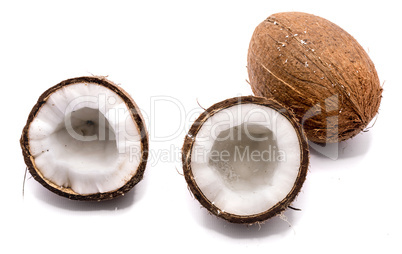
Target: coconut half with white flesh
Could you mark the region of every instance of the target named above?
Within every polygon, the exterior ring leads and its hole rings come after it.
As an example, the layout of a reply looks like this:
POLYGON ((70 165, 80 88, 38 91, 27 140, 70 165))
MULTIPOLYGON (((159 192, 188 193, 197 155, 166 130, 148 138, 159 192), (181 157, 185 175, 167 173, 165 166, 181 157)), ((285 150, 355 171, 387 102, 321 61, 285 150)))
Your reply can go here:
POLYGON ((195 198, 212 214, 234 223, 250 224, 264 221, 284 211, 292 202, 299 192, 306 177, 309 161, 308 143, 303 131, 294 115, 280 104, 274 100, 258 97, 246 96, 225 100, 212 106, 199 116, 190 129, 186 137, 182 151, 182 159, 184 175, 188 185, 195 198))
POLYGON ((103 77, 81 77, 66 80, 50 88, 41 95, 29 116, 20 141, 25 162, 32 176, 45 187, 55 193, 71 199, 82 200, 105 200, 124 195, 128 191, 143 178, 148 152, 148 136, 142 116, 139 109, 132 98, 120 87, 103 77))

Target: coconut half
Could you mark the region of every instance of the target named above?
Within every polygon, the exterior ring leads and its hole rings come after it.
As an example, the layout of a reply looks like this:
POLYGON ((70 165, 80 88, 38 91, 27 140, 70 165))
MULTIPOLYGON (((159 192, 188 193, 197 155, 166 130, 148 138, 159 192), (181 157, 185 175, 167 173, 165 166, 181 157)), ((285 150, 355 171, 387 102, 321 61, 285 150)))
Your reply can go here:
POLYGON ((300 190, 305 179, 308 167, 309 159, 307 140, 295 116, 276 101, 259 97, 248 96, 246 97, 232 98, 218 103, 212 106, 199 116, 190 129, 185 139, 182 154, 183 171, 188 185, 195 198, 210 212, 215 215, 231 222, 250 224, 264 221, 280 213, 288 207, 295 198, 300 190))
POLYGON ((50 88, 41 95, 29 116, 20 141, 25 162, 32 176, 45 187, 55 193, 70 199, 83 200, 105 200, 120 196, 127 192, 143 178, 148 152, 148 138, 144 122, 139 109, 131 97, 120 87, 103 77, 81 77, 66 80, 50 88))

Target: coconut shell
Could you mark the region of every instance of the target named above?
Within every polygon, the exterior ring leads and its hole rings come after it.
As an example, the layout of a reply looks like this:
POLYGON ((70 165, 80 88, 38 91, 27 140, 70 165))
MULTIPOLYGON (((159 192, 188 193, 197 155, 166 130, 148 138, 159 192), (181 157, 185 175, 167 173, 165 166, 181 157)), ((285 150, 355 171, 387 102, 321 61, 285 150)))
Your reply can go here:
POLYGON ((257 26, 252 36, 249 47, 247 63, 250 85, 255 95, 269 98, 273 98, 292 109, 302 125, 310 141, 321 143, 331 143, 345 140, 354 136, 366 128, 369 123, 378 112, 382 95, 382 88, 374 65, 366 52, 352 36, 335 24, 323 18, 309 14, 297 12, 286 12, 272 15, 257 26))
POLYGON ((29 114, 27 122, 23 130, 20 142, 24 159, 28 169, 33 178, 49 190, 59 195, 73 200, 94 201, 108 200, 123 195, 133 188, 138 182, 142 180, 146 166, 146 163, 148 155, 148 135, 142 115, 138 107, 128 93, 126 92, 120 87, 103 77, 91 76, 93 77, 81 77, 69 79, 61 82, 45 91, 39 98, 37 102, 29 114), (43 105, 45 104, 52 93, 65 86, 71 85, 77 83, 94 83, 106 87, 114 92, 123 99, 130 111, 131 116, 136 125, 141 136, 141 161, 134 176, 126 182, 126 184, 120 188, 114 191, 84 195, 76 193, 72 189, 59 186, 44 177, 38 168, 36 167, 34 157, 31 155, 29 141, 29 131, 30 125, 43 105))
POLYGON ((289 207, 296 197, 301 189, 306 177, 309 163, 309 153, 307 139, 297 119, 294 114, 276 101, 272 99, 268 99, 260 97, 247 96, 228 99, 213 105, 202 113, 194 122, 185 138, 182 150, 182 160, 184 176, 190 190, 195 198, 211 213, 232 223, 247 224, 259 223, 279 214, 289 207), (191 156, 194 143, 200 129, 207 120, 218 112, 222 110, 238 104, 255 104, 265 106, 274 109, 290 121, 294 128, 299 139, 300 151, 300 165, 298 175, 292 189, 285 198, 265 212, 248 216, 241 216, 223 211, 209 200, 198 186, 194 178, 191 165, 191 156))

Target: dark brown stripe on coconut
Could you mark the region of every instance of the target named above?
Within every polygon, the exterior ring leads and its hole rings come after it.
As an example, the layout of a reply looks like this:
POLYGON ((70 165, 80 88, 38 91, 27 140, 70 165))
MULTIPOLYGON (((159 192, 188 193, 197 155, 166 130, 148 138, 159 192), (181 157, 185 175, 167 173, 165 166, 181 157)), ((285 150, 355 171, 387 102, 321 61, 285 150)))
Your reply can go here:
POLYGON ((148 135, 143 118, 139 109, 129 94, 120 87, 103 77, 92 76, 94 77, 79 77, 65 80, 45 91, 39 98, 29 115, 20 139, 20 143, 24 160, 30 173, 35 180, 51 191, 59 195, 73 200, 92 201, 98 201, 109 200, 123 195, 132 189, 138 182, 142 180, 146 166, 148 154, 148 135), (79 83, 93 83, 108 88, 121 97, 127 106, 141 136, 141 160, 135 175, 122 187, 114 191, 84 195, 79 194, 75 192, 70 188, 60 187, 44 177, 35 164, 34 157, 31 155, 29 143, 29 131, 30 125, 37 115, 42 106, 46 103, 51 94, 52 94, 61 88, 70 85, 77 84, 79 83))
POLYGON ((211 213, 232 223, 247 224, 259 223, 279 214, 289 207, 298 194, 305 180, 309 163, 309 153, 307 139, 296 117, 288 110, 283 106, 274 100, 260 97, 247 96, 228 99, 213 105, 205 111, 199 116, 191 127, 185 138, 182 150, 182 157, 183 171, 187 184, 195 198, 211 213), (222 211, 219 207, 216 206, 206 197, 198 186, 194 178, 191 166, 191 155, 196 136, 204 123, 211 117, 218 112, 222 110, 240 104, 255 104, 265 106, 275 110, 287 119, 292 125, 299 139, 300 151, 300 165, 297 178, 292 189, 284 199, 268 210, 258 214, 247 216, 241 216, 222 211))

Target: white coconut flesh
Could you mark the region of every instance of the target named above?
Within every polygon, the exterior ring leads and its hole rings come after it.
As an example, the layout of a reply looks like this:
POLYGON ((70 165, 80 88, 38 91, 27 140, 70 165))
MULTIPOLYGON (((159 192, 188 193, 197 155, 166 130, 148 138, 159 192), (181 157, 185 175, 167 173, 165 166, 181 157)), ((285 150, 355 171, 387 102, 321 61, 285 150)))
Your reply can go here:
POLYGON ((266 211, 285 198, 292 189, 297 178, 301 161, 299 139, 294 128, 289 120, 272 108, 255 104, 238 104, 222 110, 210 117, 202 126, 196 135, 191 156, 191 167, 195 182, 205 197, 222 212, 243 216, 255 215, 266 211))
POLYGON ((82 195, 107 192, 116 190, 123 186, 135 175, 141 159, 141 137, 136 124, 122 98, 110 89, 94 83, 77 83, 61 87, 49 96, 46 102, 40 109, 29 128, 29 149, 34 158, 35 166, 47 180, 61 187, 69 187, 75 192, 82 195))

